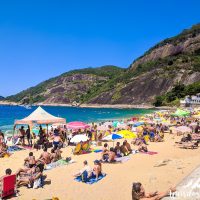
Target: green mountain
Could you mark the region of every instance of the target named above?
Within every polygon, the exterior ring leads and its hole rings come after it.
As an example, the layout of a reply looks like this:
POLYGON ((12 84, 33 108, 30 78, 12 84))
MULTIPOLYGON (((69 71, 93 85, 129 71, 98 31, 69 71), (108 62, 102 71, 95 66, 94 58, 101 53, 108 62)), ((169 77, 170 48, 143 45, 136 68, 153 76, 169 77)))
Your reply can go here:
MULTIPOLYGON (((113 66, 107 66, 96 68, 89 68, 71 71, 54 78, 48 80, 34 87, 30 88, 15 95, 8 97, 7 100, 20 102, 23 103, 30 102, 59 103, 71 103, 75 101, 80 103, 99 104, 139 104, 146 103, 150 104, 154 103, 157 105, 156 101, 162 99, 161 105, 169 104, 174 101, 183 96, 177 95, 167 99, 162 96, 168 93, 172 92, 174 96, 174 88, 178 85, 182 85, 186 88, 190 86, 196 88, 192 91, 198 91, 199 84, 194 85, 200 81, 200 24, 197 24, 174 37, 166 39, 162 41, 150 49, 132 63, 129 68, 125 69, 113 66)), ((185 89, 184 95, 187 95, 189 89, 185 89)))

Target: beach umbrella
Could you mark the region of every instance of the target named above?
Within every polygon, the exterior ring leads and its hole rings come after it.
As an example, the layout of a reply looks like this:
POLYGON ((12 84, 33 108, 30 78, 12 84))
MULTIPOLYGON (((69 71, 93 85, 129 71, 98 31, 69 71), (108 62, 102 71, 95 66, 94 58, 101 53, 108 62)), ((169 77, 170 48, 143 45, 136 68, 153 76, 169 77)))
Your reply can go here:
POLYGON ((128 124, 130 125, 132 125, 136 122, 132 121, 129 121, 128 124))
POLYGON ((104 131, 108 130, 108 127, 107 127, 103 125, 101 126, 97 126, 97 130, 102 131, 104 131))
POLYGON ((76 143, 88 141, 89 139, 86 135, 82 134, 82 136, 80 133, 79 135, 75 135, 70 141, 72 143, 76 143))
POLYGON ((113 133, 103 138, 102 140, 108 140, 106 141, 112 140, 121 139, 122 137, 122 136, 118 134, 113 133))
POLYGON ((179 117, 186 116, 187 116, 191 113, 189 111, 185 111, 180 109, 177 109, 175 113, 172 114, 172 116, 181 116, 179 117))
POLYGON ((144 124, 144 122, 137 122, 132 126, 136 127, 140 126, 144 124))
POLYGON ((83 122, 75 121, 76 122, 71 122, 67 123, 67 128, 70 129, 76 130, 81 129, 86 129, 90 127, 91 126, 83 122))
POLYGON ((185 133, 189 133, 192 132, 191 128, 190 128, 186 126, 180 126, 175 129, 179 132, 185 133))
POLYGON ((127 130, 122 130, 117 133, 123 136, 123 138, 128 139, 133 139, 137 137, 137 134, 127 130))

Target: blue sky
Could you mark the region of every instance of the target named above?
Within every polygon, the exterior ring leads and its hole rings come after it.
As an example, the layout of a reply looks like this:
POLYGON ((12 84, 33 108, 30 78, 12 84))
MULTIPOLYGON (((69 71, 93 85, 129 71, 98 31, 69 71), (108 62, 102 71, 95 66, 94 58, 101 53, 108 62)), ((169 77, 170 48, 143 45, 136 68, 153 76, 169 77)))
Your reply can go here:
POLYGON ((177 34, 184 29, 188 28, 192 25, 200 22, 199 7, 200 9, 200 1, 196 0, 136 0, 61 0, 57 1, 49 0, 20 1, 0 0, 0 71, 1 75, 0 82, 0 95, 7 96, 18 92, 47 79, 72 69, 88 67, 94 67, 111 64, 123 67, 128 67, 134 59, 141 55, 153 45, 163 39, 177 34))

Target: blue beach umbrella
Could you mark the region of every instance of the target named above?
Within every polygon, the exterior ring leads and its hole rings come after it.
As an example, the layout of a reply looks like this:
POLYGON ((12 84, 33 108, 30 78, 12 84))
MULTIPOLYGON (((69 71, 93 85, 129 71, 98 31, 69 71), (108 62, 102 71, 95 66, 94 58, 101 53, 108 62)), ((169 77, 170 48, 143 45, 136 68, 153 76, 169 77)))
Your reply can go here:
POLYGON ((114 134, 111 134, 103 138, 103 140, 108 140, 106 141, 113 140, 120 139, 123 137, 121 135, 113 133, 114 134))

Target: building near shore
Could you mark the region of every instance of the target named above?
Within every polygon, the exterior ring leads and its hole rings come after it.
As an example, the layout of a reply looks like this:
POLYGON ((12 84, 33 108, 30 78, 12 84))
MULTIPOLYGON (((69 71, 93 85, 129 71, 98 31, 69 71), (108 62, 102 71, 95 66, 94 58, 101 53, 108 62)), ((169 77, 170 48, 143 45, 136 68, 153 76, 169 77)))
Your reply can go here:
POLYGON ((200 105, 200 93, 197 94, 192 96, 186 96, 185 99, 180 100, 181 107, 182 106, 188 107, 193 106, 191 107, 195 106, 193 107, 198 106, 200 105))

